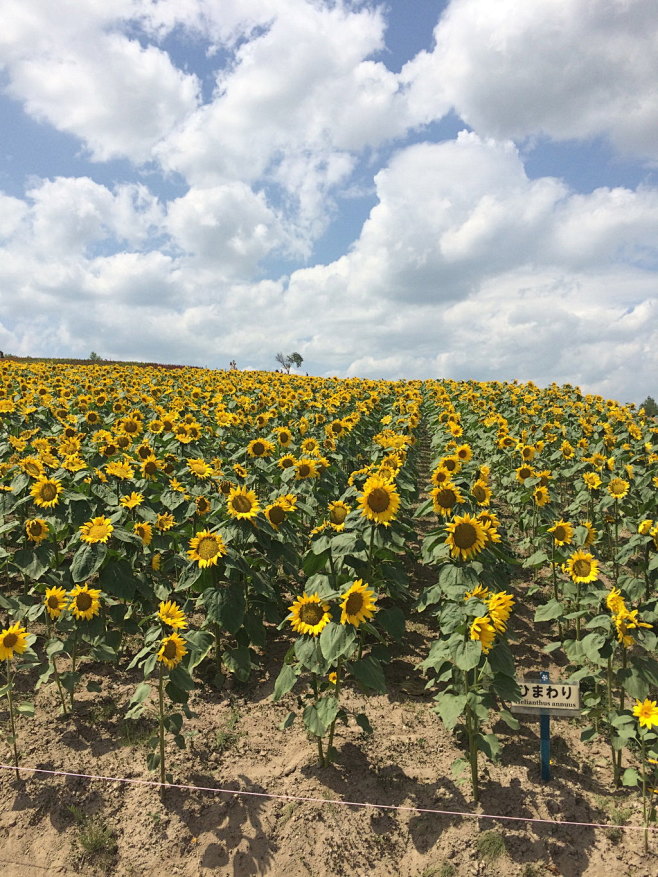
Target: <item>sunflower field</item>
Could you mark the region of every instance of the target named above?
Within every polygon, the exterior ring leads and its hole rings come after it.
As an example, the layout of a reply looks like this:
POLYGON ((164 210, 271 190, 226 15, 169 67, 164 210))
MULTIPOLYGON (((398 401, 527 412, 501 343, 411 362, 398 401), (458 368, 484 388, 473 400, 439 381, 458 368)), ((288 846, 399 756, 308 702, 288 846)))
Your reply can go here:
MULTIPOLYGON (((246 705, 267 702, 269 729, 258 732, 279 741, 289 738, 320 786, 352 758, 367 759, 375 741, 396 733, 386 716, 401 698, 413 706, 416 726, 429 729, 453 752, 447 765, 424 753, 434 789, 442 776, 459 797, 462 809, 491 811, 496 771, 513 762, 524 728, 510 706, 521 698, 520 683, 548 669, 554 679, 580 683, 581 713, 568 727, 582 750, 596 752, 599 801, 611 801, 641 827, 638 856, 649 850, 658 797, 658 422, 643 411, 566 386, 495 382, 339 380, 271 373, 6 360, 0 364, 0 663, 0 743, 4 785, 26 782, 33 766, 30 723, 46 722, 73 733, 91 715, 102 721, 102 707, 117 716, 116 728, 149 729, 132 767, 157 782, 164 809, 177 784, 193 784, 200 723, 206 710, 240 695, 246 705)), ((67 759, 49 745, 49 765, 94 774, 93 762, 67 759)), ((333 796, 360 801, 361 788, 348 785, 333 796)), ((398 806, 422 800, 417 796, 389 796, 398 806)), ((607 823, 604 804, 589 822, 607 823)), ((232 777, 228 755, 221 776, 232 777)))

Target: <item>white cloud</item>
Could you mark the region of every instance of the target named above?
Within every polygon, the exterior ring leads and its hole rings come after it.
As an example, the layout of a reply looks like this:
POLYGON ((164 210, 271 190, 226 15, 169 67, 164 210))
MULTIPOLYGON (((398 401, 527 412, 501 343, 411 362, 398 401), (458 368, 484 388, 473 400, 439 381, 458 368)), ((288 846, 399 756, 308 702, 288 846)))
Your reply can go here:
POLYGON ((435 29, 436 46, 432 52, 421 52, 402 70, 402 79, 409 84, 409 102, 418 121, 429 121, 444 115, 446 101, 477 133, 504 139, 521 139, 540 132, 557 139, 587 138, 606 134, 620 150, 654 159, 658 158, 658 104, 655 85, 658 80, 658 19, 654 0, 609 0, 605 2, 584 2, 580 0, 535 0, 526 4, 511 0, 453 0, 435 29))

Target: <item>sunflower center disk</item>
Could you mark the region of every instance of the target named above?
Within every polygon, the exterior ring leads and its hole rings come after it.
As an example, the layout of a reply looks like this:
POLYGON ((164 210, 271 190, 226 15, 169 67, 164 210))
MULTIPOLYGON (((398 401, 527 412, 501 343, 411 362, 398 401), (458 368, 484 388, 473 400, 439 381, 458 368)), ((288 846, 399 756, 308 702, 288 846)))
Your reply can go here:
POLYGON ((265 445, 261 442, 256 442, 252 448, 253 453, 257 456, 259 456, 263 454, 265 450, 265 445))
POLYGON ((387 491, 383 488, 377 487, 370 492, 368 496, 368 505, 373 512, 378 513, 383 513, 390 506, 390 497, 387 491))
POLYGON ((564 541, 567 535, 565 529, 562 527, 558 527, 555 531, 554 536, 557 541, 564 541))
POLYGON ((49 501, 53 500, 57 494, 56 488, 50 484, 46 484, 42 486, 41 495, 43 500, 49 501))
POLYGON ((456 495, 451 489, 445 489, 440 491, 437 495, 437 500, 442 507, 449 508, 456 504, 456 495))
POLYGON ((279 506, 274 506, 270 511, 270 519, 274 524, 278 525, 282 523, 285 519, 285 511, 279 506))
POLYGON ((88 537, 94 539, 101 539, 107 535, 107 529, 105 524, 96 524, 89 527, 88 537))
POLYGON ((315 626, 320 622, 324 614, 322 607, 316 603, 307 603, 300 608, 299 615, 302 622, 310 626, 315 626))
POLYGON ((219 550, 219 547, 216 540, 211 537, 205 537, 200 540, 197 550, 200 557, 205 560, 208 560, 216 556, 219 550))
POLYGON ((331 523, 336 524, 341 524, 344 522, 347 513, 345 509, 341 508, 336 508, 331 510, 330 515, 330 519, 331 523))
POLYGON ((591 565, 589 561, 583 559, 579 559, 575 561, 573 567, 574 571, 578 577, 584 577, 589 575, 591 570, 591 565))
POLYGON ((76 596, 76 606, 79 611, 84 612, 88 611, 92 605, 92 598, 86 593, 81 593, 76 596))
POLYGON ((8 633, 4 638, 3 642, 3 646, 8 649, 13 649, 18 641, 18 636, 14 633, 8 633))
POLYGON ((59 609, 59 601, 56 595, 51 595, 48 599, 47 604, 49 608, 54 609, 59 609))
POLYGON ((364 600, 362 594, 358 593, 352 593, 348 598, 345 605, 345 610, 348 615, 357 615, 362 611, 364 604, 364 600))
POLYGON ((302 464, 299 468, 299 475, 302 477, 307 477, 310 473, 310 467, 306 464, 302 464))
POLYGON ((168 660, 172 660, 176 658, 176 644, 170 640, 165 645, 163 651, 163 656, 168 660))
POLYGON ((486 498, 486 494, 483 488, 479 486, 473 487, 473 495, 475 499, 479 502, 486 498))
POLYGON ((455 529, 453 537, 456 545, 461 549, 468 549, 473 547, 477 541, 477 532, 474 526, 468 523, 459 523, 455 529))
POLYGON ((244 496, 236 496, 233 500, 233 507, 236 512, 241 513, 247 513, 251 510, 252 504, 249 498, 244 496))

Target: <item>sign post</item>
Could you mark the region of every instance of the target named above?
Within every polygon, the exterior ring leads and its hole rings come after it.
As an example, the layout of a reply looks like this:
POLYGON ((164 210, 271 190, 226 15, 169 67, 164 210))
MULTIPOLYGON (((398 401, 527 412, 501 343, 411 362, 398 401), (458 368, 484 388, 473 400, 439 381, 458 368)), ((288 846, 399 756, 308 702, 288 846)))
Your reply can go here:
POLYGON ((539 683, 527 682, 519 682, 522 694, 521 701, 511 704, 512 712, 538 716, 540 724, 540 771, 542 781, 546 782, 551 780, 550 757, 550 719, 560 717, 572 717, 580 713, 580 703, 579 684, 557 682, 551 683, 549 673, 541 670, 539 683))

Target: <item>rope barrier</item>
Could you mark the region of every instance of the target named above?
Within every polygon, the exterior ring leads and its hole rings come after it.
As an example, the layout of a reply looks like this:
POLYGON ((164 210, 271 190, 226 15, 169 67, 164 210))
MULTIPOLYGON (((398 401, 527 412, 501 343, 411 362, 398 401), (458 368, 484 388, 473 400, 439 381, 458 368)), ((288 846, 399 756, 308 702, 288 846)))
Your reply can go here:
MULTIPOLYGON (((254 797, 277 800, 293 801, 350 807, 404 812, 423 813, 464 818, 498 820, 558 826, 567 826, 644 831, 658 833, 658 827, 647 827, 636 825, 623 825, 528 817, 446 810, 404 805, 397 805, 347 801, 343 800, 245 790, 172 783, 163 784, 158 781, 97 775, 59 770, 52 770, 21 766, 19 770, 33 773, 50 775, 155 787, 161 787, 189 791, 208 792, 228 795, 254 797)), ((15 772, 17 768, 13 765, 0 764, 0 769, 15 772)))

